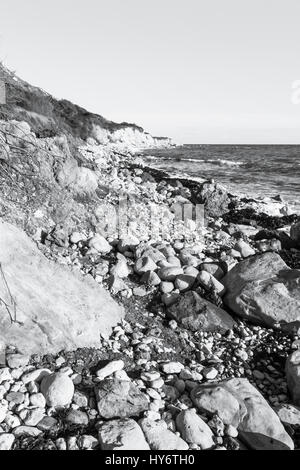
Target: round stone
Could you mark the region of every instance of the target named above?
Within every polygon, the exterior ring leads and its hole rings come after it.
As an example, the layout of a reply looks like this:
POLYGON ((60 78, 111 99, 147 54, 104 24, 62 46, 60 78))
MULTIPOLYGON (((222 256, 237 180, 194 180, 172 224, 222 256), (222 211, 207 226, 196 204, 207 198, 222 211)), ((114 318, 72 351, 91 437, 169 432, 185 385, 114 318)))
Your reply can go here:
POLYGON ((63 407, 67 405, 71 402, 74 392, 74 385, 71 379, 65 373, 57 372, 59 373, 54 373, 44 378, 41 384, 41 390, 46 400, 47 405, 51 407, 63 407))

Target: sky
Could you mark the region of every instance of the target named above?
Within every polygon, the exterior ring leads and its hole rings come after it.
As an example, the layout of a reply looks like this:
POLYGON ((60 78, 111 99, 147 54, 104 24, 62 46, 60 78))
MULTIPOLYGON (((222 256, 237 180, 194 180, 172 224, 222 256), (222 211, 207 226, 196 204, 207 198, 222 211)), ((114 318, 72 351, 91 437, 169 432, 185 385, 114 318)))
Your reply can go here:
POLYGON ((249 144, 278 143, 300 143, 300 0, 96 0, 0 0, 0 59, 20 77, 60 98, 66 98, 115 122, 134 122, 155 135, 172 137, 177 143, 245 143, 249 144))

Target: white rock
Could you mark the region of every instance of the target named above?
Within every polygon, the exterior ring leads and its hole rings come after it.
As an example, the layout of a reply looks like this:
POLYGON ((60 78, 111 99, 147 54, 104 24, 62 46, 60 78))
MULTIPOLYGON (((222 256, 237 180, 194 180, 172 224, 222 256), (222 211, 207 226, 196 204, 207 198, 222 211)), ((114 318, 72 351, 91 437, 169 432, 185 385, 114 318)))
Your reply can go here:
POLYGON ((44 395, 41 393, 35 393, 30 396, 30 401, 31 405, 36 407, 43 408, 46 406, 46 401, 44 395))
POLYGON ((150 450, 142 431, 138 424, 132 419, 118 419, 109 421, 101 425, 99 429, 99 441, 102 450, 115 450, 119 451, 126 450, 150 450))
POLYGON ((188 450, 188 444, 182 439, 174 433, 168 429, 166 422, 162 420, 158 421, 154 421, 148 418, 144 418, 139 421, 140 425, 150 446, 154 450, 188 450))
POLYGON ((104 254, 108 253, 112 250, 111 246, 103 236, 99 234, 97 234, 89 240, 88 244, 90 253, 100 253, 104 254))
POLYGON ((86 239, 85 235, 77 231, 75 232, 73 232, 70 237, 70 242, 73 244, 77 244, 81 241, 84 241, 86 239))
POLYGON ((237 251, 245 258, 255 254, 255 251, 249 244, 242 240, 240 240, 235 244, 234 249, 237 251))
POLYGON ((58 438, 57 440, 56 438, 55 444, 57 448, 57 449, 62 451, 67 450, 67 446, 66 442, 64 438, 58 438))
POLYGON ((120 360, 116 360, 111 362, 102 368, 97 371, 96 374, 99 379, 102 380, 116 372, 122 370, 124 367, 124 361, 120 360))
POLYGON ((166 374, 178 374, 184 369, 184 365, 182 363, 178 362, 170 362, 166 363, 163 363, 161 367, 163 372, 166 374))
POLYGON ((176 421, 176 425, 179 430, 182 437, 185 441, 191 444, 196 444, 200 446, 202 450, 208 449, 214 446, 213 434, 210 428, 196 412, 194 408, 188 410, 182 411, 177 415, 176 421))
POLYGON ((21 422, 19 418, 15 415, 8 413, 5 419, 5 423, 9 426, 10 429, 13 429, 21 425, 21 422))
POLYGON ((27 426, 36 426, 43 418, 45 414, 44 415, 44 410, 43 410, 39 408, 35 408, 37 409, 27 410, 26 412, 26 416, 23 420, 24 424, 27 426))
POLYGON ((13 431, 14 436, 17 437, 25 436, 36 437, 42 433, 42 431, 41 431, 35 427, 29 426, 17 426, 13 431))
POLYGON ((15 440, 15 436, 13 434, 7 433, 4 433, 0 434, 0 450, 6 451, 11 449, 12 446, 15 440))
POLYGON ((46 400, 48 406, 53 407, 63 407, 69 404, 72 400, 74 392, 74 385, 71 379, 65 373, 57 372, 59 373, 54 373, 44 378, 41 384, 41 390, 46 400))
POLYGON ((217 377, 218 373, 218 372, 215 368, 211 367, 203 370, 203 375, 206 379, 211 380, 215 379, 217 377))

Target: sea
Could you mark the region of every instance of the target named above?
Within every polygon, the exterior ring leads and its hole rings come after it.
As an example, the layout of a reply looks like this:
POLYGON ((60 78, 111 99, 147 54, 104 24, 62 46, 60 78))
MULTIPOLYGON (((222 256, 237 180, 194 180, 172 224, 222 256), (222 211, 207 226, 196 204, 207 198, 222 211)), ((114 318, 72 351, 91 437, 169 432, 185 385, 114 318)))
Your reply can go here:
POLYGON ((240 194, 252 197, 281 196, 292 208, 296 213, 300 213, 300 145, 205 145, 187 144, 166 149, 148 150, 143 153, 143 158, 148 165, 182 177, 191 177, 199 179, 212 179, 222 184, 235 194, 240 194))

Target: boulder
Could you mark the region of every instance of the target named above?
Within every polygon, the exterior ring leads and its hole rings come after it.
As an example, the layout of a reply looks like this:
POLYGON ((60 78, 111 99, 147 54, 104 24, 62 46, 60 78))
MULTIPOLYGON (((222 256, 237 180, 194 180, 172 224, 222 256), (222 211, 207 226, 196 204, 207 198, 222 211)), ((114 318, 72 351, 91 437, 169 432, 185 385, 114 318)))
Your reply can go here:
POLYGON ((218 280, 222 279, 223 275, 224 277, 224 272, 220 266, 219 265, 219 264, 211 262, 210 263, 206 262, 207 263, 203 263, 200 265, 200 269, 205 271, 209 273, 213 276, 218 280))
POLYGON ((126 380, 110 379, 105 379, 98 384, 95 388, 95 392, 98 409, 100 416, 106 419, 116 418, 118 417, 122 418, 135 416, 139 416, 144 411, 148 410, 149 403, 146 395, 140 391, 138 387, 131 382, 126 380))
POLYGON ((149 418, 144 418, 139 421, 139 423, 150 446, 151 450, 188 450, 189 447, 187 443, 173 432, 168 429, 166 422, 162 420, 156 421, 152 420, 149 418))
POLYGON ((196 444, 200 446, 202 450, 208 449, 214 446, 213 434, 210 428, 196 412, 195 409, 189 409, 180 412, 176 418, 176 425, 183 439, 187 442, 191 444, 196 444))
POLYGON ((143 275, 145 273, 149 271, 153 271, 158 268, 157 267, 156 263, 150 257, 146 256, 145 257, 139 258, 136 262, 134 268, 135 272, 139 274, 139 275, 143 275))
POLYGON ((206 215, 212 217, 218 217, 228 212, 230 203, 232 198, 231 196, 223 186, 212 182, 206 182, 201 185, 201 188, 198 194, 199 202, 204 204, 206 215))
POLYGON ((99 286, 90 276, 83 276, 47 259, 25 233, 10 224, 0 221, 0 259, 2 272, 0 276, 0 324, 0 343, 16 346, 23 354, 44 353, 52 353, 84 347, 99 347, 99 339, 100 333, 109 334, 111 330, 121 319, 125 315, 123 311, 104 289, 99 286), (7 309, 3 302, 7 304, 7 309))
POLYGON ((149 446, 146 441, 143 433, 139 425, 132 419, 117 419, 102 424, 98 430, 99 440, 100 446, 102 450, 115 450, 119 451, 130 450, 150 450, 149 446))
POLYGON ((261 324, 270 327, 277 327, 281 326, 286 328, 290 325, 292 327, 295 323, 300 321, 300 270, 290 269, 277 253, 268 252, 252 257, 241 262, 232 268, 222 280, 226 288, 226 294, 223 299, 225 304, 233 311, 240 316, 255 323, 261 324))
POLYGON ((276 412, 278 415, 282 423, 294 426, 300 426, 300 408, 292 405, 290 404, 281 404, 276 408, 276 412))
POLYGON ((71 402, 74 392, 74 385, 72 381, 68 375, 62 372, 56 372, 58 373, 53 373, 45 377, 44 378, 41 383, 41 391, 45 398, 48 406, 53 407, 63 407, 67 405, 71 402))
POLYGON ((98 178, 96 173, 92 170, 83 166, 79 167, 75 159, 69 157, 61 166, 56 173, 56 178, 59 184, 63 187, 82 195, 87 194, 94 193, 98 186, 98 178))
POLYGON ((300 350, 297 350, 289 356, 286 362, 286 366, 285 368, 288 387, 294 404, 300 406, 300 350))
POLYGON ((88 252, 90 254, 94 253, 96 254, 98 253, 105 254, 109 253, 112 249, 112 247, 103 236, 98 233, 96 235, 91 238, 88 242, 89 249, 88 252))
POLYGON ((170 267, 165 267, 161 268, 158 272, 158 276, 159 276, 161 280, 166 281, 174 281, 178 275, 179 275, 183 274, 183 270, 181 267, 175 266, 168 266, 170 267))
POLYGON ((191 397, 196 406, 202 411, 212 415, 217 413, 225 424, 234 426, 238 429, 240 438, 251 448, 257 450, 288 450, 294 448, 293 441, 285 430, 277 414, 270 406, 257 389, 246 379, 233 378, 213 385, 200 385, 194 388, 191 393, 191 397))
POLYGON ((214 331, 226 331, 233 328, 235 323, 231 316, 226 312, 200 296, 195 291, 188 291, 180 296, 173 305, 170 306, 168 310, 168 315, 173 318, 184 326, 192 331, 196 331, 201 330, 213 332, 214 331))

